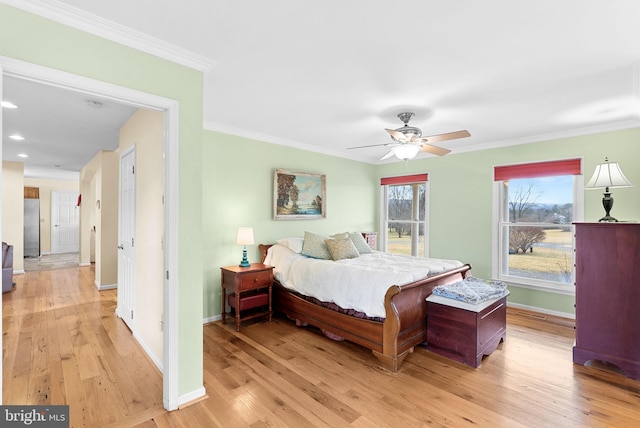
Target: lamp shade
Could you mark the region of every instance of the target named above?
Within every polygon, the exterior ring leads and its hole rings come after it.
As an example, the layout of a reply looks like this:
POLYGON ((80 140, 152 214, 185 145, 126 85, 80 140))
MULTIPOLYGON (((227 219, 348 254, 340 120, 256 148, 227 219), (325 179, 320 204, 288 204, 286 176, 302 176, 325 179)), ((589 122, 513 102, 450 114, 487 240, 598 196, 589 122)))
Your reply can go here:
POLYGON ((251 227, 240 227, 238 230, 236 243, 239 245, 253 245, 254 241, 253 228, 251 227))
POLYGON ((391 150, 397 158, 405 161, 414 158, 421 149, 419 145, 415 144, 402 144, 397 146, 392 147, 391 150))
POLYGON ((619 165, 615 162, 609 162, 605 157, 605 162, 597 165, 593 175, 589 181, 585 186, 586 189, 608 188, 613 187, 631 187, 632 183, 625 177, 619 165))

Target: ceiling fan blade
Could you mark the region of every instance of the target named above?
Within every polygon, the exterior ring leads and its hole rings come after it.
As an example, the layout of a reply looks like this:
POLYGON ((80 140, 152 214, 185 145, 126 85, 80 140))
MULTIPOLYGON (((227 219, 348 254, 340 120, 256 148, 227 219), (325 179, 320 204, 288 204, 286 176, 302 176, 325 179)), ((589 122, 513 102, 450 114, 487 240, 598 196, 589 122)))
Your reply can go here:
POLYGON ((395 140, 400 141, 408 141, 406 137, 403 133, 396 130, 390 129, 386 129, 385 127, 385 131, 387 131, 395 140))
POLYGON ((429 143, 434 143, 456 139, 470 137, 470 133, 466 130, 457 131, 441 134, 430 136, 423 137, 419 140, 429 143))
POLYGON ((354 149, 367 148, 371 147, 386 146, 391 145, 388 143, 383 143, 385 144, 380 144, 368 145, 352 147, 347 148, 347 150, 354 149))
POLYGON ((389 158, 393 156, 394 154, 394 152, 393 151, 389 151, 388 153, 379 159, 380 160, 384 160, 389 158))
POLYGON ((439 156, 443 156, 451 152, 451 150, 423 143, 421 146, 421 150, 425 152, 433 154, 439 156))

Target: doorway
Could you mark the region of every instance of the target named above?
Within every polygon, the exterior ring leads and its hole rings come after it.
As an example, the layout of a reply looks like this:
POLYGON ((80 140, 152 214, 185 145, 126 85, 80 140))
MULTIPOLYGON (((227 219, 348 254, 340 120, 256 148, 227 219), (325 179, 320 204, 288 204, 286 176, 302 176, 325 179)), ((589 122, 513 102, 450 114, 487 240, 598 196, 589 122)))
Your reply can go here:
POLYGON ((128 326, 132 332, 136 332, 134 313, 136 289, 136 189, 135 171, 136 167, 136 153, 135 146, 133 146, 120 155, 119 217, 118 238, 118 287, 117 298, 118 304, 117 309, 118 315, 128 326))
POLYGON ((79 207, 77 204, 78 196, 78 192, 68 191, 52 190, 52 204, 51 221, 52 225, 51 232, 51 251, 54 254, 67 253, 77 253, 79 250, 79 207))
MULTIPOLYGON (((178 298, 177 275, 169 275, 168 272, 178 272, 178 261, 177 252, 172 249, 177 248, 178 228, 177 220, 178 216, 177 190, 178 168, 177 156, 178 148, 178 102, 173 100, 64 72, 9 58, 0 57, 0 77, 4 75, 59 87, 93 96, 103 97, 136 107, 164 112, 164 139, 163 146, 165 165, 164 171, 165 201, 164 241, 167 249, 164 255, 164 269, 167 273, 163 278, 164 325, 163 332, 163 401, 165 409, 174 410, 179 406, 178 373, 178 298)), ((0 119, 0 131, 3 124, 0 119)), ((0 96, 2 88, 0 84, 0 96)))

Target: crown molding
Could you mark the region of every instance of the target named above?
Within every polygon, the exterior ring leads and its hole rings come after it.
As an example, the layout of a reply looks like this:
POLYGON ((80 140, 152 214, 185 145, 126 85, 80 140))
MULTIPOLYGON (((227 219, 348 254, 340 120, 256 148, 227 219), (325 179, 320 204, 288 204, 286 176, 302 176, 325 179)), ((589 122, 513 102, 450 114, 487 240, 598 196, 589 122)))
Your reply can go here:
POLYGON ((640 127, 640 119, 633 118, 628 120, 609 123, 595 126, 578 128, 529 136, 518 138, 502 140, 488 143, 474 145, 467 147, 456 148, 451 154, 506 147, 532 143, 556 140, 615 131, 640 127))
POLYGON ((346 155, 342 151, 304 143, 288 139, 273 136, 249 130, 234 127, 209 121, 203 121, 203 127, 205 130, 223 133, 268 143, 290 147, 311 152, 368 163, 373 163, 356 155, 346 155))
POLYGON ((13 7, 112 41, 205 73, 214 68, 217 62, 204 56, 197 54, 125 26, 103 18, 56 0, 0 0, 0 2, 13 7))
MULTIPOLYGON (((640 128, 640 119, 633 119, 589 127, 576 128, 562 131, 534 135, 520 138, 508 139, 488 143, 474 144, 468 147, 457 148, 448 156, 466 152, 502 148, 511 146, 569 138, 635 128, 640 128)), ((208 121, 204 121, 203 128, 206 130, 228 134, 268 143, 286 146, 312 152, 319 153, 376 165, 401 161, 395 158, 390 161, 372 161, 356 155, 350 156, 338 150, 325 148, 255 132, 208 121)))

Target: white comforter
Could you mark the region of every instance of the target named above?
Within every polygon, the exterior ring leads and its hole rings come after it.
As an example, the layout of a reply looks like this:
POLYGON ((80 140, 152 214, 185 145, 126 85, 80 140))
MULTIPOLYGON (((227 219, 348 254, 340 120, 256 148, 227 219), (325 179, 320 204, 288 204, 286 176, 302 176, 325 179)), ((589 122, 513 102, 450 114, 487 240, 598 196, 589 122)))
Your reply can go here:
POLYGON ((274 273, 275 277, 283 286, 308 296, 314 297, 325 302, 332 302, 345 309, 353 309, 364 313, 370 317, 385 317, 384 300, 386 292, 391 285, 402 285, 447 270, 462 266, 462 262, 454 260, 429 259, 378 252, 363 254, 356 258, 336 261, 315 259, 296 253, 281 245, 275 244, 269 250, 264 263, 275 266, 274 273))

